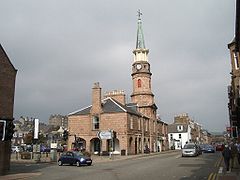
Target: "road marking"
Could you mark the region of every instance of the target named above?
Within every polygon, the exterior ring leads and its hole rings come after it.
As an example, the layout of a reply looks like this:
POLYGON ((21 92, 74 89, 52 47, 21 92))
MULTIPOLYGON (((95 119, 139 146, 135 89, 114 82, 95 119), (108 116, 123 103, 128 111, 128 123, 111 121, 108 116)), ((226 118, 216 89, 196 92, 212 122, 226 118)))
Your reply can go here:
POLYGON ((217 174, 215 172, 212 179, 213 180, 215 180, 217 174))
POLYGON ((216 179, 216 175, 218 174, 214 173, 211 173, 208 178, 208 180, 215 180, 216 179))
POLYGON ((213 175, 213 173, 211 173, 208 178, 208 180, 212 180, 211 179, 213 175))
POLYGON ((224 157, 220 157, 216 162, 214 166, 215 167, 219 167, 221 165, 223 158, 224 157))
POLYGON ((219 167, 219 169, 218 173, 221 174, 223 173, 223 167, 219 167))
POLYGON ((176 156, 176 159, 181 157, 181 155, 177 155, 179 156, 176 156))

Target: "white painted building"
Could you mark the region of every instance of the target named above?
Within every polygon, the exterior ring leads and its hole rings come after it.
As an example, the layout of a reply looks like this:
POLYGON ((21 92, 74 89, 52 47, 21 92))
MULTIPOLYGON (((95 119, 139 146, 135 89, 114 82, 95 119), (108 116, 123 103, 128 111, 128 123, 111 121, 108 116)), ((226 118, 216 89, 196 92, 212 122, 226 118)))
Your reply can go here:
POLYGON ((189 125, 185 124, 169 124, 168 127, 168 132, 169 148, 172 149, 181 149, 186 143, 191 142, 191 127, 189 125))

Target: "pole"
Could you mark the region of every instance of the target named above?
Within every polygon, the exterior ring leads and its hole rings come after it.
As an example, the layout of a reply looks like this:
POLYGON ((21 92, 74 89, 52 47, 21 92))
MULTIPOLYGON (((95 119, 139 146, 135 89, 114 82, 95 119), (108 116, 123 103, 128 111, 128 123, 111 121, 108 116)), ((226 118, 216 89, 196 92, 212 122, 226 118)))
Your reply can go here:
POLYGON ((111 148, 112 152, 112 160, 113 158, 113 142, 114 144, 113 140, 114 136, 113 138, 113 130, 111 130, 111 138, 112 144, 111 142, 112 146, 112 150, 111 148))

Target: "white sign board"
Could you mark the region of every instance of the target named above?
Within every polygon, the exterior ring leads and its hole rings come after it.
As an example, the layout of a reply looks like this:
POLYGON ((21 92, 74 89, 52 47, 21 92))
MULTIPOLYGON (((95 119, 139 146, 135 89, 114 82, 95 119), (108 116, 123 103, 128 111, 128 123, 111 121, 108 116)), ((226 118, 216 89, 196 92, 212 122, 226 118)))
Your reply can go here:
POLYGON ((51 149, 56 149, 57 147, 57 143, 51 143, 50 145, 51 149))
POLYGON ((34 122, 34 139, 38 139, 39 127, 39 119, 35 119, 34 122))
POLYGON ((112 135, 111 131, 99 131, 97 134, 97 136, 101 139, 112 139, 112 135))

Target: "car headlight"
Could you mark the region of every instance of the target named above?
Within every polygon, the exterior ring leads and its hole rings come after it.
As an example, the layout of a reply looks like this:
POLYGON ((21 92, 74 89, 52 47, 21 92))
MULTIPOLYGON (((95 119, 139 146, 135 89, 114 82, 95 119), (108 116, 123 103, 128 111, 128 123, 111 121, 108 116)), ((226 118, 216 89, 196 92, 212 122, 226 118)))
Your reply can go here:
POLYGON ((85 159, 84 158, 80 158, 80 162, 83 162, 85 159))

